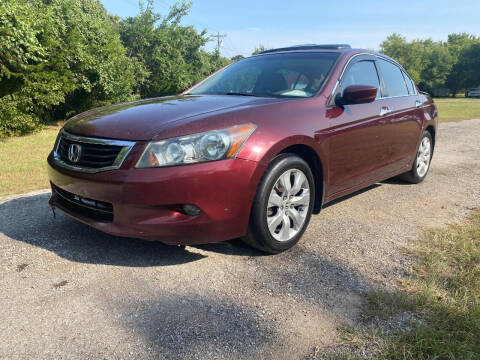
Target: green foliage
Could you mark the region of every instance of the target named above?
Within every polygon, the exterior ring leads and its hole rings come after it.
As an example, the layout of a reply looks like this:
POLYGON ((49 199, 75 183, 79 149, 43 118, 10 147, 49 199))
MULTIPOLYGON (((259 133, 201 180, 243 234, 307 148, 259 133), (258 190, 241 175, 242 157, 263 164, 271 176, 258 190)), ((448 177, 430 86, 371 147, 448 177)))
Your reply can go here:
POLYGON ((412 78, 422 90, 431 92, 439 88, 449 88, 453 96, 460 91, 480 84, 479 73, 478 50, 475 50, 480 42, 480 38, 466 34, 450 34, 447 42, 435 42, 430 39, 424 40, 414 40, 410 42, 398 34, 394 33, 387 38, 381 45, 381 51, 399 62, 409 73, 412 78))
POLYGON ((259 46, 255 48, 255 49, 252 53, 253 57, 255 55, 257 55, 262 52, 266 50, 267 50, 264 45, 260 44, 259 46))
POLYGON ((0 3, 0 136, 7 136, 33 130, 38 124, 38 120, 30 114, 30 110, 33 106, 33 101, 22 94, 22 89, 29 80, 25 75, 34 72, 45 60, 46 52, 37 39, 38 31, 38 21, 31 7, 24 3, 7 0, 0 3))
POLYGON ((134 74, 134 63, 127 58, 115 25, 98 0, 53 0, 46 2, 39 0, 20 1, 16 0, 4 0, 0 5, 0 109, 0 137, 26 133, 51 120, 95 106, 130 99, 132 87, 135 81, 134 74))
POLYGON ((192 26, 181 26, 180 21, 188 12, 191 4, 183 2, 174 5, 165 17, 153 12, 152 0, 140 7, 140 15, 123 20, 108 14, 99 0, 0 0, 0 138, 28 133, 54 120, 61 119, 93 107, 130 100, 139 97, 159 96, 181 92, 217 69, 228 64, 229 60, 206 52, 200 48, 208 41, 204 31, 199 34, 192 26))
POLYGON ((453 86, 458 86, 454 89, 466 89, 472 87, 478 87, 480 84, 480 37, 475 42, 462 48, 461 49, 458 55, 458 60, 454 66, 449 82, 453 86))
POLYGON ((240 55, 236 55, 230 58, 231 61, 234 62, 241 60, 245 58, 243 55, 239 54, 240 55))
POLYGON ((181 18, 188 13, 191 4, 184 1, 173 6, 168 14, 163 17, 153 11, 153 1, 150 0, 146 5, 141 7, 139 15, 120 21, 120 32, 123 42, 128 50, 129 56, 136 58, 146 73, 146 80, 138 86, 137 90, 142 97, 162 96, 181 92, 222 66, 228 64, 228 60, 213 54, 209 54, 201 49, 208 41, 205 30, 199 33, 191 26, 183 26, 179 25, 181 18))

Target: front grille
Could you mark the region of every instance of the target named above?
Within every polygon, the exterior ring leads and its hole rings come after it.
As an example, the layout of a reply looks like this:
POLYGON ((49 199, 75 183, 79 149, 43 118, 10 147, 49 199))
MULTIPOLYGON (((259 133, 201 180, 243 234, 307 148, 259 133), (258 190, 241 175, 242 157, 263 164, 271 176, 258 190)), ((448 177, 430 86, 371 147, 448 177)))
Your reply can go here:
POLYGON ((123 147, 120 146, 97 144, 74 141, 64 137, 62 137, 59 142, 58 152, 60 159, 68 164, 78 166, 97 169, 99 168, 112 166, 123 147), (69 148, 71 144, 77 144, 81 148, 79 160, 75 162, 70 161, 68 154, 69 148))
POLYGON ((92 199, 83 197, 64 190, 53 184, 52 185, 53 195, 57 204, 74 215, 78 215, 95 221, 104 222, 113 222, 113 205, 110 203, 92 199))
POLYGON ((135 143, 130 141, 94 138, 86 137, 70 134, 61 129, 54 151, 54 160, 60 166, 77 171, 92 173, 120 168, 124 160, 135 143))

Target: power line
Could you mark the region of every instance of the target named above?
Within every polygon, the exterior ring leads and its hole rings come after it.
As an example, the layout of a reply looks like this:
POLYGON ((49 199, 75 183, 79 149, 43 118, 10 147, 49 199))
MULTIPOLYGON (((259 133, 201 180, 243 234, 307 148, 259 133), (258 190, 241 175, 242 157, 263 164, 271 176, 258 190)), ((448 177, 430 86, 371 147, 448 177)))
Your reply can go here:
POLYGON ((231 52, 231 56, 229 56, 229 57, 241 54, 243 55, 244 51, 239 51, 234 42, 230 39, 231 40, 225 40, 224 44, 223 49, 227 50, 231 52))
POLYGON ((216 35, 212 35, 210 36, 217 39, 217 48, 216 50, 218 56, 220 53, 220 47, 223 46, 223 39, 227 37, 227 35, 225 34, 220 34, 218 31, 216 35))
MULTIPOLYGON (((206 26, 202 22, 196 21, 199 20, 195 17, 193 17, 189 12, 188 16, 193 22, 194 27, 200 27, 209 32, 217 32, 217 34, 211 35, 209 40, 217 40, 216 50, 215 50, 218 55, 220 54, 220 48, 224 48, 231 51, 233 53, 241 53, 236 49, 232 49, 232 46, 224 47, 224 40, 227 36, 227 34, 221 34, 217 29, 206 26)), ((164 14, 168 14, 171 9, 171 5, 165 2, 156 1, 154 5, 166 12, 164 14)), ((121 1, 130 5, 134 4, 135 0, 121 0, 121 1)), ((137 5, 138 7, 138 2, 137 5)))

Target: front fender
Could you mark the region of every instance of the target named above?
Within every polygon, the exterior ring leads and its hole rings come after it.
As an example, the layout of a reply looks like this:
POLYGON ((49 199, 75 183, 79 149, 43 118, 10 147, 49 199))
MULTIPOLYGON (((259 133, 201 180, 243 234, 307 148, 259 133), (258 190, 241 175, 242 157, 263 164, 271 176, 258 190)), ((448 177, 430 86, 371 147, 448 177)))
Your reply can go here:
MULTIPOLYGON (((279 140, 267 139, 263 136, 253 137, 248 140, 248 146, 244 146, 239 153, 237 157, 243 159, 258 162, 264 166, 267 166, 273 158, 287 148, 296 145, 303 145, 312 149, 317 155, 322 165, 326 164, 326 145, 318 142, 313 138, 303 135, 296 135, 283 138, 279 140)), ((322 170, 326 170, 322 166, 322 170)))

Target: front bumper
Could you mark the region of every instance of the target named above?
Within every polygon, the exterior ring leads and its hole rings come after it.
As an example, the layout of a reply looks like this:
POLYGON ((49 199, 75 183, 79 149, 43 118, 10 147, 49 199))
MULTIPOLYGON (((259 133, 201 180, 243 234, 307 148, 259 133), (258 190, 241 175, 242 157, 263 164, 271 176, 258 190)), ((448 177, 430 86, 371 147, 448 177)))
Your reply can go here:
POLYGON ((93 174, 74 172, 58 166, 50 155, 48 159, 50 180, 52 184, 51 206, 97 229, 114 235, 160 241, 170 244, 195 244, 217 242, 246 235, 251 205, 259 180, 263 171, 259 163, 240 159, 233 159, 182 166, 151 169, 125 168, 93 174), (111 204, 113 208, 113 219, 90 216, 88 212, 80 211, 81 207, 69 205, 65 198, 65 192, 76 195, 78 198, 97 201, 100 205, 111 204), (190 216, 182 213, 179 207, 184 204, 194 204, 202 210, 199 216, 190 216))

